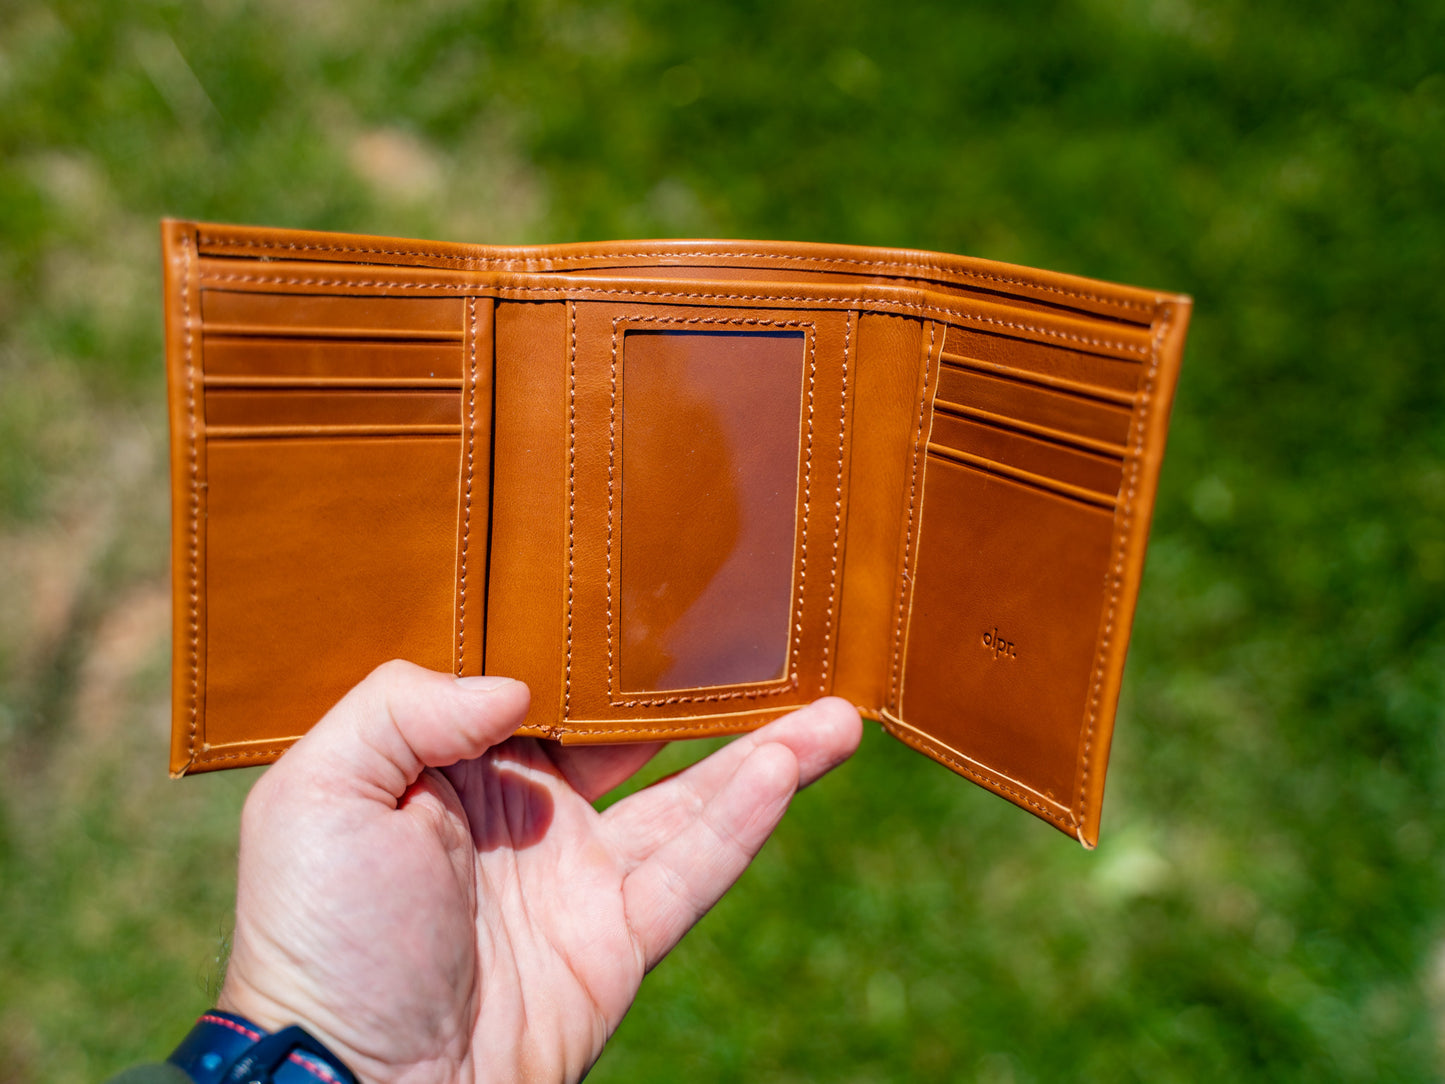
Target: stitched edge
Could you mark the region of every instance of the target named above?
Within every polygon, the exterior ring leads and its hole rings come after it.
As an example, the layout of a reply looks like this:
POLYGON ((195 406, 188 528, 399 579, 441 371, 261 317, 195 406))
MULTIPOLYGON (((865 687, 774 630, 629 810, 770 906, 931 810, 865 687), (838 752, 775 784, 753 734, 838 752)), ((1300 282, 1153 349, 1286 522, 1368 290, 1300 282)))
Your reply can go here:
POLYGON ((915 523, 914 519, 920 450, 924 444, 923 433, 924 410, 928 400, 928 382, 933 362, 936 325, 929 323, 929 345, 926 358, 915 429, 915 444, 910 479, 909 499, 903 565, 900 581, 894 636, 893 655, 890 679, 890 701, 899 708, 899 691, 905 606, 911 593, 910 572, 915 523))
MULTIPOLYGON (((568 500, 567 587, 565 631, 566 639, 564 686, 563 721, 569 717, 572 664, 574 584, 575 492, 575 456, 576 438, 575 415, 576 355, 576 305, 569 301, 567 307, 569 326, 568 390, 568 467, 567 478, 568 500)), ((611 530, 611 512, 609 503, 609 538, 611 530)))
POLYGON ((464 669, 465 631, 468 570, 469 539, 474 472, 476 381, 476 298, 470 296, 467 300, 468 314, 469 369, 468 380, 468 421, 465 438, 466 477, 461 550, 460 589, 456 645, 456 674, 461 675, 464 669))
MULTIPOLYGON (((824 296, 813 297, 765 294, 695 293, 684 291, 637 290, 565 285, 553 287, 508 286, 496 288, 498 296, 517 294, 618 295, 630 297, 655 297, 682 298, 690 303, 700 300, 768 301, 807 304, 827 303, 857 305, 859 298, 824 296)), ((209 283, 249 282, 261 285, 299 285, 306 286, 456 291, 477 291, 477 284, 455 283, 419 283, 412 281, 331 279, 234 274, 206 274, 204 279, 209 283)), ((1028 324, 942 309, 920 303, 887 301, 883 303, 891 311, 913 312, 923 316, 941 312, 956 320, 1005 327, 1146 357, 1150 349, 1122 342, 1086 336, 1028 324)))
POLYGON ((260 1040, 262 1034, 258 1031, 244 1026, 236 1022, 207 1012, 199 1018, 203 1021, 225 1027, 254 1041, 260 1040))
POLYGON ((548 728, 548 736, 555 735, 612 733, 623 731, 640 735, 633 740, 646 741, 656 736, 687 733, 700 734, 707 731, 726 730, 736 733, 745 733, 789 712, 799 710, 808 705, 764 705, 753 710, 720 717, 698 716, 693 722, 668 726, 653 726, 644 719, 624 720, 608 719, 586 720, 583 725, 548 728), (738 720, 754 720, 758 720, 739 724, 738 720))
POLYGON ((608 702, 615 702, 616 696, 615 684, 613 626, 612 550, 613 546, 614 515, 615 450, 617 381, 618 325, 619 317, 612 320, 611 352, 609 374, 609 403, 607 495, 607 527, 605 557, 607 659, 608 685, 608 702))
POLYGON ((189 673, 190 695, 188 738, 188 755, 193 762, 196 758, 196 744, 199 726, 199 490, 198 443, 193 338, 189 293, 193 268, 190 235, 184 235, 182 241, 183 273, 179 284, 184 329, 185 353, 189 499, 188 549, 189 627, 189 673))
POLYGON ((981 770, 963 761, 943 747, 889 713, 880 709, 878 713, 888 731, 900 740, 919 749, 932 758, 943 762, 958 772, 1026 807, 1030 808, 1052 823, 1071 829, 1077 828, 1078 824, 1070 810, 1055 811, 1004 782, 984 765, 981 770))
POLYGON ((1143 458, 1150 403, 1159 364, 1161 348, 1172 318, 1172 308, 1163 305, 1157 328, 1151 340, 1150 360, 1142 381, 1133 423, 1134 432, 1129 455, 1129 472, 1114 538, 1114 556, 1110 573, 1109 597, 1095 665, 1094 682, 1088 706, 1083 747, 1080 754, 1081 765, 1077 818, 1081 825, 1086 819, 1088 807, 1088 789, 1093 739, 1123 576, 1129 545, 1138 479, 1143 458))
MULTIPOLYGON (((704 703, 743 698, 753 699, 780 695, 798 688, 798 658, 801 640, 808 543, 807 534, 810 516, 811 470, 814 408, 813 403, 816 368, 816 326, 810 321, 789 321, 750 317, 640 317, 623 315, 612 320, 611 389, 609 412, 608 523, 606 563, 608 667, 608 701, 612 707, 637 707, 687 703, 704 703), (809 346, 808 379, 808 419, 806 453, 803 471, 804 495, 802 546, 798 583, 795 594, 795 619, 792 632, 787 683, 761 688, 738 689, 710 694, 620 699, 614 670, 612 624, 613 611, 612 562, 615 428, 619 326, 622 322, 644 327, 660 324, 714 324, 805 328, 809 346)), ((569 605, 568 651, 570 658, 571 638, 569 605)), ((842 447, 840 434, 840 478, 842 466, 842 447)), ((831 614, 833 599, 830 592, 829 609, 831 614)), ((571 496, 569 492, 569 521, 571 514, 571 496)))
POLYGON ((839 548, 841 529, 844 463, 844 452, 846 432, 847 402, 851 333, 855 314, 850 311, 845 317, 841 388, 839 404, 839 456, 835 494, 834 528, 831 551, 830 582, 829 599, 826 614, 820 683, 820 691, 826 693, 828 689, 828 678, 831 660, 831 646, 834 616, 834 606, 839 565, 839 548))
MULTIPOLYGON (((288 750, 300 737, 288 739, 283 745, 256 750, 249 750, 233 753, 213 753, 209 748, 194 757, 194 764, 202 765, 220 761, 235 760, 273 761, 288 750)), ((226 748, 225 744, 216 748, 226 748)))
POLYGON ((972 280, 1009 285, 1146 312, 1155 309, 1151 304, 1032 282, 1022 279, 963 269, 950 268, 933 261, 864 260, 844 257, 804 256, 754 252, 708 252, 702 251, 626 253, 613 256, 591 256, 497 257, 477 258, 446 255, 435 251, 395 249, 285 242, 264 242, 203 236, 199 237, 202 245, 233 248, 351 253, 361 255, 424 257, 460 264, 470 269, 482 269, 490 266, 513 267, 537 264, 560 265, 615 260, 666 258, 759 259, 785 263, 809 263, 938 272, 972 280))
POLYGON ((808 347, 809 351, 807 393, 807 430, 803 471, 804 499, 799 567, 799 579, 796 597, 797 604, 794 623, 794 638, 790 655, 790 684, 796 688, 798 681, 798 659, 802 637, 809 547, 808 533, 811 526, 811 479, 814 439, 816 356, 816 328, 809 328, 808 347))
MULTIPOLYGON (((202 1021, 222 1026, 234 1031, 253 1041, 258 1041, 263 1037, 261 1032, 243 1026, 234 1021, 206 1012, 200 1017, 202 1021)), ((287 1055, 289 1061, 306 1070, 318 1078, 331 1084, 339 1084, 339 1078, 322 1067, 313 1064, 294 1053, 287 1055)))
POLYGON ((616 478, 617 436, 617 318, 613 318, 613 355, 607 369, 608 389, 607 406, 607 702, 616 701, 617 695, 613 656, 613 485, 616 478))

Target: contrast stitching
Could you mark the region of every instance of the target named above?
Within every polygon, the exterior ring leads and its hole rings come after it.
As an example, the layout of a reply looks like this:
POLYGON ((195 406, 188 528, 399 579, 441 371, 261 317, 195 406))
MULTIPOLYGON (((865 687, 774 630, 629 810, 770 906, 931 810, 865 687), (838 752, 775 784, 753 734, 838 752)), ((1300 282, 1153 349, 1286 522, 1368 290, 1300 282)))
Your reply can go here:
POLYGON ((928 381, 932 366, 936 325, 929 323, 929 346, 926 358, 916 424, 914 452, 911 473, 902 576, 900 580, 894 636, 892 671, 890 678, 890 698, 897 707, 903 638, 902 634, 905 608, 911 592, 910 567, 914 530, 914 518, 920 450, 923 444, 923 423, 925 406, 928 400, 928 381))
POLYGON ((1173 310, 1165 306, 1151 342, 1150 360, 1143 379, 1134 420, 1134 436, 1130 453, 1128 478, 1114 538, 1114 560, 1109 583, 1109 599, 1097 654, 1093 686, 1090 697, 1081 757, 1081 770, 1078 800, 1078 818, 1081 823, 1086 816, 1088 805, 1088 784, 1093 739, 1120 590, 1122 585, 1138 479, 1143 457, 1150 402, 1164 338, 1167 334, 1173 310))
MULTIPOLYGON (((231 1020, 211 1013, 206 1013, 199 1018, 205 1022, 225 1027, 253 1041, 259 1041, 262 1037, 262 1033, 231 1020)), ((288 1054, 288 1060, 323 1080, 335 1084, 339 1080, 330 1071, 309 1062, 294 1053, 288 1054)))
POLYGON ((839 566, 838 558, 841 529, 841 512, 843 489, 844 451, 846 430, 848 373, 851 344, 851 334, 854 314, 849 312, 845 320, 845 335, 842 359, 842 375, 839 405, 839 455, 835 496, 834 530, 832 539, 829 600, 826 614, 820 685, 821 691, 826 692, 831 658, 831 643, 834 615, 834 604, 839 566))
POLYGON ((608 691, 609 701, 615 701, 617 679, 614 667, 612 558, 614 525, 614 500, 616 423, 618 328, 619 317, 612 320, 611 350, 609 372, 609 406, 607 490, 607 528, 605 554, 606 614, 608 691))
POLYGON ((340 1084, 339 1079, 327 1070, 318 1065, 314 1064, 296 1053, 288 1054, 288 1061, 292 1062, 328 1084, 340 1084))
POLYGON ((235 248, 300 251, 314 251, 433 258, 478 269, 490 266, 514 267, 542 264, 552 265, 639 259, 666 258, 758 259, 789 263, 812 263, 864 267, 883 267, 937 272, 969 279, 1016 286, 1109 305, 1149 312, 1155 306, 1146 303, 1035 283, 1022 279, 963 269, 948 268, 939 263, 926 261, 862 260, 844 257, 805 256, 752 252, 707 252, 703 251, 622 253, 615 256, 547 256, 538 258, 506 257, 477 258, 446 255, 438 251, 407 250, 282 242, 264 242, 206 237, 200 237, 201 244, 235 248))
MULTIPOLYGON (((569 327, 568 392, 568 525, 566 631, 563 720, 569 717, 572 663, 574 583, 575 463, 576 430, 575 425, 576 341, 576 319, 575 304, 567 303, 569 327)), ((609 509, 609 534, 610 530, 610 513, 609 509)))
POLYGON ((894 725, 888 726, 889 731, 906 743, 924 749, 928 755, 941 760, 957 771, 992 789, 1006 795, 1013 800, 1035 810, 1052 822, 1076 829, 1078 825, 1072 813, 1068 810, 1058 811, 1042 804, 1016 789, 1005 784, 993 772, 981 771, 960 760, 938 744, 896 720, 894 725))
POLYGON ((738 722, 752 716, 767 713, 782 713, 806 706, 799 704, 760 707, 748 712, 719 717, 699 717, 693 722, 669 726, 654 726, 644 719, 628 720, 596 720, 587 725, 550 727, 547 732, 560 735, 579 734, 593 735, 620 730, 643 735, 639 740, 658 735, 729 729, 740 731, 755 729, 751 724, 738 722), (599 731, 597 723, 605 724, 607 729, 599 731))
POLYGON ((199 723, 199 476, 195 377, 193 355, 193 336, 189 298, 189 288, 192 272, 190 235, 183 235, 182 240, 183 273, 179 284, 184 328, 186 388, 186 403, 188 422, 189 525, 188 530, 189 644, 190 697, 188 739, 189 758, 194 761, 199 723))
POLYGON ((469 374, 468 379, 468 423, 465 436, 466 460, 465 496, 461 554, 460 593, 458 612, 456 674, 462 675, 464 668, 465 627, 468 569, 469 537, 474 471, 476 381, 476 297, 468 297, 469 374))
POLYGON ((462 264, 470 268, 482 268, 490 262, 521 262, 515 259, 498 261, 447 255, 439 251, 410 250, 288 242, 267 242, 207 236, 200 236, 200 244, 207 246, 250 249, 349 253, 361 255, 381 255, 415 257, 424 257, 462 264))
POLYGON ((695 695, 682 695, 654 698, 621 700, 609 697, 609 704, 614 707, 640 707, 687 703, 704 703, 738 699, 755 699, 778 696, 791 691, 797 687, 797 678, 794 673, 786 683, 769 688, 756 688, 719 693, 695 695))
POLYGON ((209 750, 196 755, 194 759, 196 764, 210 763, 216 761, 233 760, 273 759, 286 752, 297 739, 292 739, 288 744, 279 746, 256 750, 251 750, 235 753, 216 753, 209 750))
POLYGON ((234 1031, 254 1041, 258 1041, 261 1037, 261 1032, 241 1025, 236 1022, 207 1012, 200 1017, 202 1021, 222 1026, 234 1031))
MULTIPOLYGON (((791 684, 796 686, 798 679, 798 658, 803 632, 803 619, 808 557, 808 534, 811 524, 811 477, 814 436, 815 396, 815 335, 810 329, 809 338, 809 360, 807 394, 807 439, 803 474, 804 480, 804 505, 798 587, 796 597, 795 632, 790 661, 791 684)), ((841 432, 839 438, 841 447, 841 432)))
POLYGON ((802 633, 802 617, 807 560, 813 432, 813 402, 816 367, 816 328, 812 322, 748 317, 643 317, 623 315, 612 320, 611 393, 609 412, 608 524, 606 564, 609 704, 615 707, 633 707, 771 697, 789 692, 798 686, 798 658, 802 633), (804 509, 800 571, 795 598, 795 619, 790 652, 789 675, 786 683, 706 694, 626 699, 618 699, 617 676, 614 669, 612 624, 613 616, 612 555, 614 494, 614 453, 619 325, 624 323, 640 326, 660 324, 714 324, 805 328, 809 343, 807 440, 804 467, 804 509))
MULTIPOLYGON (((699 293, 682 290, 643 290, 559 285, 554 287, 506 286, 496 288, 499 295, 519 294, 616 295, 631 297, 662 297, 701 300, 767 301, 807 304, 859 304, 858 297, 819 296, 815 297, 761 294, 699 293)), ((890 309, 926 315, 941 311, 958 320, 1008 328, 1141 356, 1148 356, 1149 349, 1117 341, 1076 334, 1019 322, 1003 320, 906 301, 880 302, 890 309)), ((298 285, 305 286, 455 291, 476 291, 476 284, 438 283, 422 283, 408 281, 328 279, 230 274, 206 274, 205 280, 212 283, 248 282, 260 285, 298 285)))

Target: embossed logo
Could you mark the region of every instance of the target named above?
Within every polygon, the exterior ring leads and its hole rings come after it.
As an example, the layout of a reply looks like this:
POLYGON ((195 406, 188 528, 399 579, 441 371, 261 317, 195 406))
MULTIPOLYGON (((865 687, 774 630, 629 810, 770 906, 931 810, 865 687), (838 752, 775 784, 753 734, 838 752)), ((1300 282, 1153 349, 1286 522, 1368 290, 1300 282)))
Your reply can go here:
POLYGON ((992 652, 995 659, 1003 657, 1014 659, 1018 658, 1016 643, 1003 637, 995 626, 995 628, 982 634, 982 643, 984 647, 992 652))

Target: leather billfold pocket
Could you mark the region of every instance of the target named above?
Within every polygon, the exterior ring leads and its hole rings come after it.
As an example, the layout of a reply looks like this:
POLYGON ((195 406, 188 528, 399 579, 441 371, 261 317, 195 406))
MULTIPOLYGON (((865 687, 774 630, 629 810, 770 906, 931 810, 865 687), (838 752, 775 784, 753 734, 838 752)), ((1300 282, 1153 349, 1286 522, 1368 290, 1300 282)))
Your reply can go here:
POLYGON ((375 665, 394 656, 460 674, 499 672, 528 682, 533 702, 523 732, 567 742, 607 742, 741 732, 826 693, 845 697, 903 741, 1093 846, 1113 721, 1190 299, 935 253, 784 243, 664 241, 510 248, 168 222, 164 226, 173 509, 174 642, 172 770, 175 774, 271 761, 375 665))

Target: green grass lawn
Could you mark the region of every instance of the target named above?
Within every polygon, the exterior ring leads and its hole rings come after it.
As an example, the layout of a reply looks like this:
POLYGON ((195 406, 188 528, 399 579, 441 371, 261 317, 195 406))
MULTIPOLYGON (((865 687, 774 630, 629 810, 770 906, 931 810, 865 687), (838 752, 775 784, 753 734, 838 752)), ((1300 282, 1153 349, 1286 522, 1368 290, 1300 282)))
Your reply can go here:
MULTIPOLYGON (((168 1049, 215 994, 234 887, 236 816, 253 772, 167 781, 167 518, 157 219, 162 215, 494 243, 698 235, 855 242, 958 252, 1191 293, 1196 301, 1119 720, 1100 850, 1087 855, 1064 837, 873 731, 855 761, 808 794, 736 890, 653 975, 593 1080, 1380 1081, 1438 1079, 1445 1069, 1445 306, 1445 5, 1277 4, 1206 0, 991 4, 716 3, 65 2, 13 0, 0 8, 0 1081, 89 1081, 168 1049)), ((702 751, 670 749, 660 772, 702 751)))

